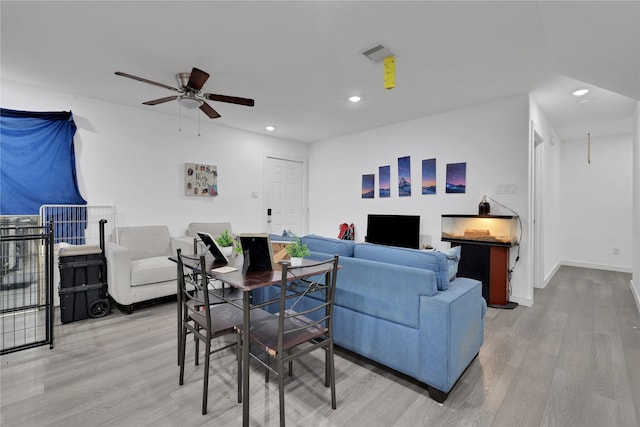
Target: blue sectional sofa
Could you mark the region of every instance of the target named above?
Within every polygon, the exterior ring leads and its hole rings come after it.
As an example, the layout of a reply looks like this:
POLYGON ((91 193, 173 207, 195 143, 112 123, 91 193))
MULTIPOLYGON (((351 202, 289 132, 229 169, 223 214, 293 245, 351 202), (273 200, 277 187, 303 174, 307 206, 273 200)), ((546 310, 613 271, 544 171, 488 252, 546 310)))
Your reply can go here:
MULTIPOLYGON (((339 255, 342 268, 338 274, 334 312, 334 343, 344 348, 416 379, 425 384, 431 398, 442 403, 464 371, 477 355, 483 342, 486 303, 482 296, 482 283, 472 279, 456 277, 456 262, 449 263, 444 252, 423 251, 348 241, 310 235, 301 238, 311 251, 310 259, 321 260, 335 254, 339 255)), ((263 301, 277 293, 277 289, 267 288, 253 295, 255 302, 263 301)), ((308 296, 302 301, 297 302, 296 308, 302 310, 305 305, 314 305, 313 297, 308 296)))

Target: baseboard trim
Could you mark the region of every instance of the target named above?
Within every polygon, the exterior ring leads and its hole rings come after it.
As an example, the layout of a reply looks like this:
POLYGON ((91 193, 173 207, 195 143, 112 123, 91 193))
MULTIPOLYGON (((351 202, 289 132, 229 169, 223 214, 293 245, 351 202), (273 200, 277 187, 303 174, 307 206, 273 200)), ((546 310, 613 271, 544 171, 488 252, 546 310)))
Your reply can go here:
POLYGON ((533 306, 533 298, 528 298, 513 296, 513 295, 509 297, 509 301, 518 303, 520 305, 524 306, 529 307, 533 306))
POLYGON ((553 277, 561 267, 561 266, 560 262, 556 263, 554 267, 545 277, 541 286, 534 286, 538 289, 544 289, 550 282, 553 277))
POLYGON ((613 271, 627 273, 632 273, 632 268, 629 266, 621 266, 615 265, 599 264, 580 261, 570 260, 563 260, 560 264, 565 266, 586 268, 602 270, 613 271))
POLYGON ((640 311, 640 296, 634 285, 634 283, 633 279, 631 280, 630 281, 630 286, 632 294, 634 297, 638 311, 639 313, 640 311))

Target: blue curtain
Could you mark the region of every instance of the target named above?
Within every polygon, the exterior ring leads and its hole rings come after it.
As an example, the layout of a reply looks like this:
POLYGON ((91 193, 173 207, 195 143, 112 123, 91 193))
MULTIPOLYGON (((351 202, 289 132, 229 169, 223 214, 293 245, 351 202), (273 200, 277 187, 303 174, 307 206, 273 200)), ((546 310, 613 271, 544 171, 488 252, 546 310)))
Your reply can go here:
POLYGON ((80 193, 77 184, 73 139, 76 129, 71 112, 29 112, 4 109, 0 109, 0 185, 1 191, 0 214, 5 215, 37 214, 42 204, 70 204, 87 205, 80 193))

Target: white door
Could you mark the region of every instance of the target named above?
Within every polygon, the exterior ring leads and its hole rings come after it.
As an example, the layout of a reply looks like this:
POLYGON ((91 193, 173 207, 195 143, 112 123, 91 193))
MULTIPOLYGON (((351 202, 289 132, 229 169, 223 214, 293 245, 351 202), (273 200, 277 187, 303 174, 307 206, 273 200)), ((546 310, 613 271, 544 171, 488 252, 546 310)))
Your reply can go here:
POLYGON ((306 179, 304 172, 304 163, 300 161, 271 157, 267 157, 265 169, 265 217, 267 221, 267 228, 270 233, 281 235, 284 230, 292 232, 296 235, 301 236, 305 233, 304 220, 304 191, 306 179))

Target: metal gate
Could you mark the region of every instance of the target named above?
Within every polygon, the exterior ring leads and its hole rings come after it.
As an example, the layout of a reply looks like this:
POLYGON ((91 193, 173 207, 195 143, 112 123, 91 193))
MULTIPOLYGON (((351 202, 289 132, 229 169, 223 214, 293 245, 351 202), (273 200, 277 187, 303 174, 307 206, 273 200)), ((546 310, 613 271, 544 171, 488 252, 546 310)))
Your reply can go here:
POLYGON ((52 349, 54 342, 53 335, 53 221, 44 226, 39 225, 39 216, 1 216, 0 221, 0 355, 24 349, 49 344, 52 349))

